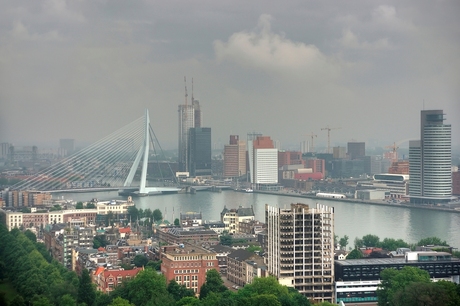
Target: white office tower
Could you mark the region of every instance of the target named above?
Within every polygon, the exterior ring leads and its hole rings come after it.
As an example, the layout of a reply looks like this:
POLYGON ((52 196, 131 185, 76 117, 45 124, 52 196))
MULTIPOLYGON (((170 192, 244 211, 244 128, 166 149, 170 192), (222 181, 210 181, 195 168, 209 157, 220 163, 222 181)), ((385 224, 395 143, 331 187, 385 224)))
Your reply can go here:
POLYGON ((334 208, 318 204, 312 209, 308 205, 298 203, 284 209, 265 205, 265 219, 268 229, 268 272, 278 278, 280 284, 296 288, 299 292, 315 302, 327 301, 332 303, 334 298, 333 290, 334 278, 334 208))
POLYGON ((421 139, 417 141, 411 141, 409 144, 409 173, 410 177, 409 192, 412 203, 422 203, 435 204, 448 202, 452 200, 451 139, 451 124, 444 124, 444 115, 442 110, 427 110, 421 112, 421 139))

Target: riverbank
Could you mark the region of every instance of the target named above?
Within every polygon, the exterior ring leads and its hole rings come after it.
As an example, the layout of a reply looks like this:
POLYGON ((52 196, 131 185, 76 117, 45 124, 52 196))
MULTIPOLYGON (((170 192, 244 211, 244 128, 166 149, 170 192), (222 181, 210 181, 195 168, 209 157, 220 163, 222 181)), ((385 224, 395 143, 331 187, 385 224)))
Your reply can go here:
POLYGON ((404 208, 417 209, 432 210, 450 212, 456 213, 460 213, 460 209, 456 209, 454 207, 460 208, 460 203, 456 204, 452 204, 452 208, 443 206, 434 206, 422 205, 407 203, 388 203, 387 200, 375 200, 377 201, 355 199, 345 198, 330 198, 318 197, 314 195, 309 195, 301 194, 293 192, 280 192, 268 191, 254 190, 253 193, 269 194, 281 196, 285 196, 294 197, 314 199, 319 201, 324 200, 330 201, 345 202, 371 205, 386 206, 404 208))

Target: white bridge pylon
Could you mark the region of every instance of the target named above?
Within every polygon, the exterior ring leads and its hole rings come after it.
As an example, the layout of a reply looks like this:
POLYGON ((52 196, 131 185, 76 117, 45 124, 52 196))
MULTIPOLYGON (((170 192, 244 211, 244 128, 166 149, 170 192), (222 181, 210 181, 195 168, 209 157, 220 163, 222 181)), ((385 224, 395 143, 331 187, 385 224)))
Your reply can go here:
POLYGON ((147 108, 145 112, 144 135, 144 139, 140 148, 137 154, 133 164, 125 181, 123 187, 130 187, 132 183, 135 174, 139 166, 140 161, 142 157, 142 164, 140 184, 139 188, 138 195, 142 196, 146 196, 151 194, 168 193, 172 193, 180 191, 182 189, 175 187, 146 187, 147 179, 146 180, 147 175, 148 161, 149 156, 150 144, 151 137, 150 132, 150 126, 149 113, 147 108))

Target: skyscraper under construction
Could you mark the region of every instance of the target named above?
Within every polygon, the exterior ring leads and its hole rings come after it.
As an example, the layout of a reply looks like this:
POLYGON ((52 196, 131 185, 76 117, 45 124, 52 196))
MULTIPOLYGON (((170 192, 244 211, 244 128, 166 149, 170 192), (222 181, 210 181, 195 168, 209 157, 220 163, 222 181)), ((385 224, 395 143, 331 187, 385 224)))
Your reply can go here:
POLYGON ((284 209, 265 205, 265 219, 268 229, 268 271, 277 278, 281 284, 294 288, 310 299, 319 302, 325 301, 333 302, 334 266, 334 208, 318 204, 312 209, 308 205, 298 203, 284 209))
POLYGON ((189 141, 189 134, 190 128, 201 128, 201 111, 199 101, 194 99, 193 94, 193 88, 192 91, 192 103, 190 104, 187 103, 188 96, 187 93, 187 89, 185 86, 185 104, 179 105, 178 110, 179 127, 178 144, 179 151, 178 152, 178 161, 179 171, 184 172, 189 172, 190 168, 188 159, 189 141))

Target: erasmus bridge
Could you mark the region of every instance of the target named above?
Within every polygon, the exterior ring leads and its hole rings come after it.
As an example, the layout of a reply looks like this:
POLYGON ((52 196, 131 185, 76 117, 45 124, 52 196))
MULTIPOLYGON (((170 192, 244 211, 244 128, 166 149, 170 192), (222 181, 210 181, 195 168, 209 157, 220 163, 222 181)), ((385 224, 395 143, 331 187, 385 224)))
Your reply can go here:
POLYGON ((149 157, 152 150, 154 158, 163 152, 150 123, 148 109, 144 115, 106 137, 79 151, 9 188, 11 190, 50 192, 77 191, 86 190, 90 191, 101 190, 119 190, 119 194, 125 194, 143 196, 162 193, 176 193, 181 190, 177 183, 172 186, 147 186, 147 172, 149 157), (140 178, 137 174, 140 166, 140 178))

